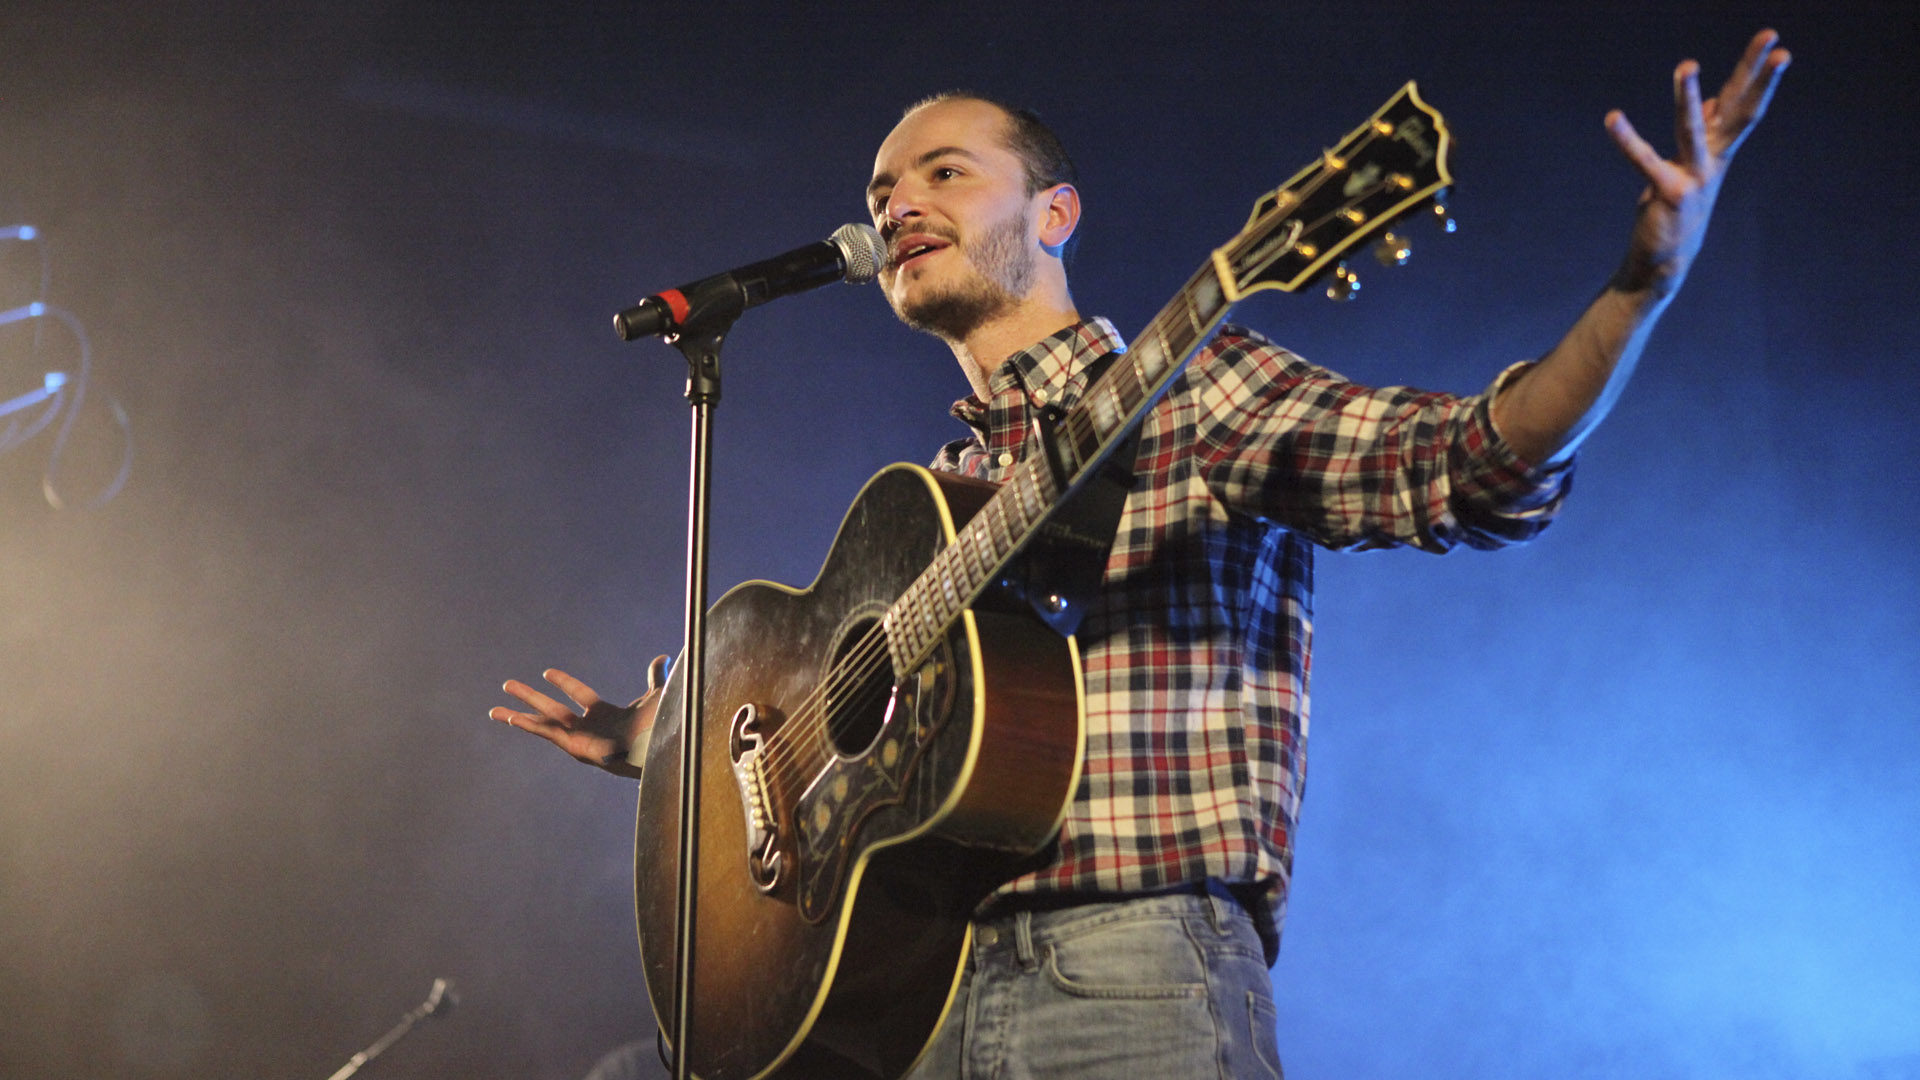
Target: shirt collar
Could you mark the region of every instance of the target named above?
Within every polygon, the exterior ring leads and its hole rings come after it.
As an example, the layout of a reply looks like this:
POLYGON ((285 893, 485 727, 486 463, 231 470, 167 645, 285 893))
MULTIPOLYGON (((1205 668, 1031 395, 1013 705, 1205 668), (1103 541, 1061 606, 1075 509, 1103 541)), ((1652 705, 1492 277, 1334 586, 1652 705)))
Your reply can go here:
MULTIPOLYGON (((1125 342, 1109 320, 1097 316, 1069 325, 1007 358, 989 377, 988 389, 994 399, 1018 385, 1031 396, 1043 392, 1045 401, 1065 405, 1085 387, 1068 386, 1088 365, 1111 352, 1125 352, 1125 342)), ((973 394, 954 402, 949 413, 977 429, 985 429, 990 405, 973 394)))

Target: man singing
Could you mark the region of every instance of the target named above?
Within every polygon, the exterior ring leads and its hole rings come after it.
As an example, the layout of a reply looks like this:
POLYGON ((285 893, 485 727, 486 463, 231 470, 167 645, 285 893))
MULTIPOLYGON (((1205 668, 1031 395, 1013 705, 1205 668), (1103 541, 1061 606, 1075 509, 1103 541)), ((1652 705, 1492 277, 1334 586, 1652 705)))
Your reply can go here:
MULTIPOLYGON (((1357 386, 1243 329, 1227 326, 1205 345, 1143 421, 1135 472, 1098 596, 1078 631, 1085 678, 1085 767, 1059 833, 1035 868, 1006 882, 977 910, 964 983, 912 1077, 1278 1077, 1269 969, 1278 948, 1305 767, 1313 546, 1493 547, 1532 538, 1561 506, 1575 449, 1611 407, 1700 248, 1729 161, 1760 118, 1790 58, 1771 31, 1758 33, 1717 96, 1703 102, 1693 60, 1675 69, 1677 153, 1663 159, 1616 110, 1604 119, 1608 133, 1646 182, 1622 263, 1592 303, 1546 357, 1504 371, 1475 397, 1357 386)), ((946 94, 913 106, 880 146, 866 195, 889 251, 880 280, 900 320, 949 344, 973 392, 952 407, 973 433, 941 449, 934 467, 1000 482, 1024 456, 1033 419, 1043 405, 1072 410, 1088 383, 1088 367, 1124 346, 1110 323, 1077 312, 1062 258, 1081 217, 1073 166, 1056 138, 1033 114, 968 94, 946 94)), ((504 687, 524 708, 495 707, 490 715, 553 742, 578 759, 629 776, 628 752, 649 733, 665 666, 662 657, 649 669, 649 694, 631 707, 612 706, 563 671, 544 674, 579 710, 513 680, 504 687)))

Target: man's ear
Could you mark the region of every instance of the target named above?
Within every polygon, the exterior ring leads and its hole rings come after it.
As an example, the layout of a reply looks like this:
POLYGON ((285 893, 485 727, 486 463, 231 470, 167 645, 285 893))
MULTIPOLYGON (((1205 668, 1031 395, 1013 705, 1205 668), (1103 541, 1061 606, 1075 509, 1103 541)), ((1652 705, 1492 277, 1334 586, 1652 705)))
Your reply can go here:
POLYGON ((1080 204, 1077 190, 1070 184, 1062 183, 1037 194, 1045 199, 1040 220, 1039 241, 1052 256, 1059 257, 1062 249, 1075 232, 1080 216, 1080 204))

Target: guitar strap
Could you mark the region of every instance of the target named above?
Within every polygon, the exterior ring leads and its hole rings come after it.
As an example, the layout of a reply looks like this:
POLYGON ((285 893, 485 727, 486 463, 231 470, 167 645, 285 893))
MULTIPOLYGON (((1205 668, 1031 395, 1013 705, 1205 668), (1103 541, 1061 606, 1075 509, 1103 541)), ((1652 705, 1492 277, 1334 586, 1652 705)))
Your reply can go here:
MULTIPOLYGON (((1071 488, 1039 522, 1023 555, 1015 578, 1020 596, 1041 620, 1063 636, 1073 634, 1097 594, 1128 493, 1134 488, 1134 469, 1143 414, 1107 459, 1075 488, 1071 488)), ((1068 412, 1052 405, 1041 408, 1032 438, 1037 439, 1058 488, 1066 489, 1071 478, 1058 442, 1066 436, 1058 430, 1068 412)), ((1091 387, 1122 353, 1113 350, 1087 365, 1083 385, 1091 387)))

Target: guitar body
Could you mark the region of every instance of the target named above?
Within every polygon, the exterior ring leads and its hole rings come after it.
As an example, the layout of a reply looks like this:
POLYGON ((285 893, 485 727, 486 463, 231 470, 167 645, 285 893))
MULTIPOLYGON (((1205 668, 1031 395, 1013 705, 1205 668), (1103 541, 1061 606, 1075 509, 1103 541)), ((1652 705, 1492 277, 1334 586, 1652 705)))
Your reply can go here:
MULTIPOLYGON (((897 677, 878 622, 997 488, 903 464, 877 473, 852 505, 815 582, 804 591, 753 581, 729 591, 709 611, 704 712, 691 1067, 704 1080, 762 1077, 897 1077, 912 1067, 944 1017, 964 962, 971 911, 1054 835, 1078 780, 1081 757, 1081 680, 1075 644, 1019 611, 966 610, 918 667, 897 677)), ((671 1031, 683 681, 677 667, 664 695, 643 770, 636 842, 636 909, 643 963, 656 1016, 671 1031)))

